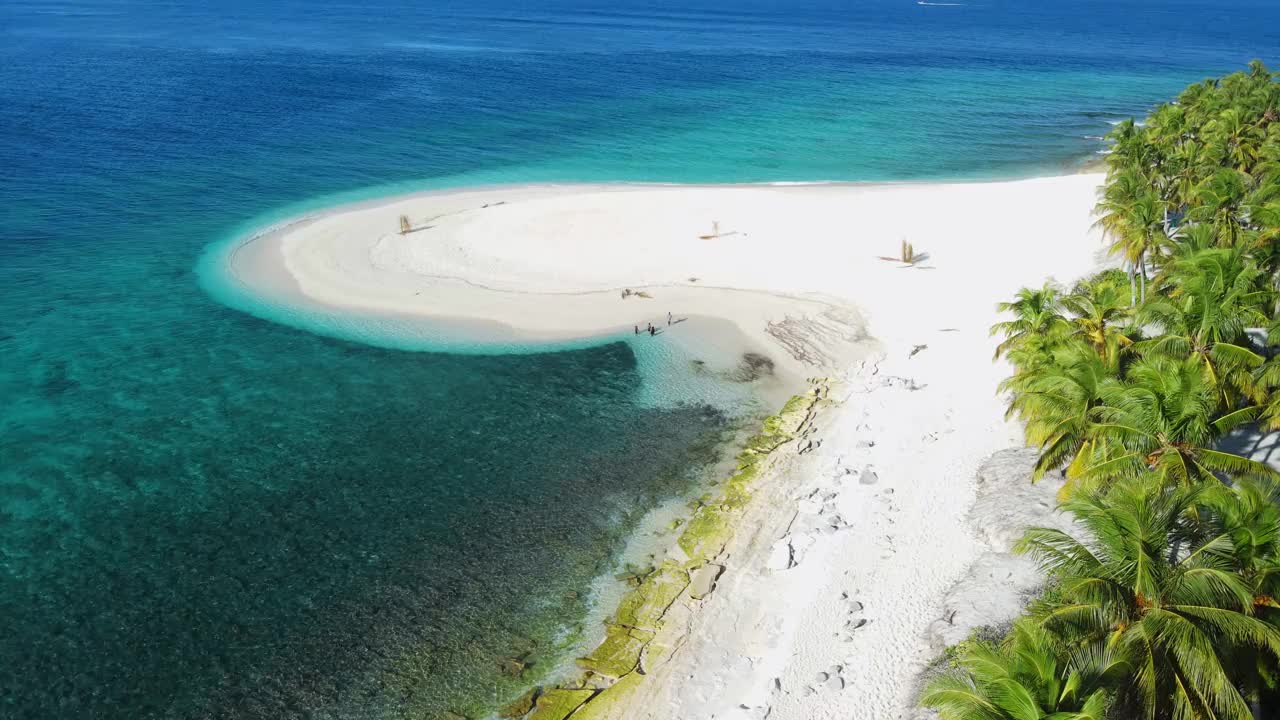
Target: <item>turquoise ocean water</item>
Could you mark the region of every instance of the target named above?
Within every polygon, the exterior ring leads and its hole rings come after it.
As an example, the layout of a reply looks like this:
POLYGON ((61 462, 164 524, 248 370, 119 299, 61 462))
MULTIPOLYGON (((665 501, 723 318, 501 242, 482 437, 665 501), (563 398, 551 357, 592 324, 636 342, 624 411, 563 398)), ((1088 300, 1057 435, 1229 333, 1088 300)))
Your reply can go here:
POLYGON ((607 570, 624 536, 645 510, 682 492, 744 409, 713 386, 677 383, 679 394, 650 386, 684 362, 620 340, 571 349, 523 348, 524 353, 403 351, 317 334, 234 310, 205 292, 197 266, 205 249, 304 209, 400 191, 497 182, 566 181, 713 182, 986 178, 1073 171, 1098 149, 1097 135, 1193 81, 1239 68, 1254 56, 1280 64, 1280 7, 1269 0, 1084 0, 920 5, 910 0, 674 0, 306 3, 11 0, 0 5, 0 718, 437 718, 447 709, 476 708, 513 687, 497 663, 517 654, 546 669, 583 616, 590 579, 607 570))

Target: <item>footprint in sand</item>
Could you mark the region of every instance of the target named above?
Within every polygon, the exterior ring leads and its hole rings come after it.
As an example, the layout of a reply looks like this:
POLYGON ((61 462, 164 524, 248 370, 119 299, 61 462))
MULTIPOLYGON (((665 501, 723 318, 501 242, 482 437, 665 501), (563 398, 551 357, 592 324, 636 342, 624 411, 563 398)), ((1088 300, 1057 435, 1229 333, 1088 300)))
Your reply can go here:
POLYGON ((814 678, 814 682, 810 685, 805 687, 804 695, 812 695, 820 689, 830 691, 840 691, 845 688, 846 683, 842 675, 843 670, 843 666, 839 665, 832 665, 826 671, 817 673, 814 678))
POLYGON ((851 599, 848 593, 842 593, 842 599, 846 604, 846 619, 842 631, 836 634, 845 642, 852 642, 856 632, 867 625, 870 621, 864 615, 864 604, 860 601, 851 599))

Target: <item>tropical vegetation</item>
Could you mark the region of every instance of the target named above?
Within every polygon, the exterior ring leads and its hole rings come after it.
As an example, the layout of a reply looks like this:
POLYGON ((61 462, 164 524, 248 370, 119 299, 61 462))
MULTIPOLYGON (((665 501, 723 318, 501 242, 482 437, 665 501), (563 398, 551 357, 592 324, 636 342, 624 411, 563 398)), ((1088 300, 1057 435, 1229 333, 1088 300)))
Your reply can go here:
POLYGON ((1280 286, 1280 78, 1256 60, 1243 72, 1195 84, 1139 122, 1120 122, 1109 135, 1105 180, 1096 210, 1097 223, 1119 265, 1067 288, 1050 285, 1023 290, 999 308, 1009 318, 991 328, 1000 341, 995 353, 1014 369, 1001 386, 1011 416, 1024 422, 1027 442, 1040 450, 1033 476, 1062 472, 1061 509, 1074 519, 1074 531, 1030 528, 1015 549, 1037 561, 1050 578, 1045 592, 1003 638, 969 641, 953 655, 951 666, 930 682, 921 700, 947 720, 1236 720, 1280 715, 1280 472, 1227 449, 1222 440, 1244 425, 1280 431, 1280 286))

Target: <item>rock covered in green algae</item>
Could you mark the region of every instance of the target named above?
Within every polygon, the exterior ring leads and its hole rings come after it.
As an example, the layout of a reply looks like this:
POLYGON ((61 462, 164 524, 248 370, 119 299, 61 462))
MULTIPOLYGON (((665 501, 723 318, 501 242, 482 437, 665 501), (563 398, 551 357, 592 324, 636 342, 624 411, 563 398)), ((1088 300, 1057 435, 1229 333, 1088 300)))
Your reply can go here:
POLYGON ((621 678, 637 668, 641 654, 658 629, 667 610, 689 584, 689 575, 682 567, 669 561, 644 577, 639 586, 627 593, 620 602, 604 641, 587 656, 576 661, 580 667, 609 678, 621 678))
POLYGON ((718 506, 703 506, 691 517, 677 541, 678 546, 689 560, 698 561, 717 556, 731 536, 731 528, 727 520, 727 513, 718 506))
POLYGON ((579 666, 598 675, 616 679, 630 673, 638 667, 640 656, 648 642, 653 639, 655 632, 618 625, 611 625, 607 628, 605 640, 588 655, 576 661, 579 666))
POLYGON ((767 455, 792 438, 782 435, 759 433, 749 437, 744 446, 742 455, 767 455))
POLYGON ((647 664, 663 665, 673 649, 656 639, 664 614, 685 589, 691 587, 690 596, 698 600, 711 592, 724 566, 706 562, 719 554, 732 535, 731 515, 745 507, 751 497, 750 488, 758 476, 765 457, 793 438, 810 416, 821 395, 812 393, 792 398, 778 414, 765 420, 762 432, 752 437, 738 458, 738 468, 725 487, 717 504, 700 504, 676 542, 688 559, 683 565, 669 561, 645 577, 640 585, 623 597, 605 639, 591 654, 576 661, 590 673, 616 681, 593 696, 594 690, 553 689, 538 698, 535 712, 528 720, 561 720, 574 712, 574 720, 606 720, 614 715, 617 709, 629 703, 646 676, 637 671, 641 654, 649 649, 647 664))
POLYGON ((508 719, 521 718, 528 714, 533 708, 538 688, 532 688, 515 700, 500 709, 498 714, 500 718, 508 719))
POLYGON ((646 575, 638 587, 624 595, 615 613, 613 622, 618 625, 652 631, 656 629, 663 615, 688 584, 689 580, 687 572, 677 564, 669 561, 663 563, 659 568, 646 575))
POLYGON ((762 432, 750 438, 738 458, 738 469, 726 484, 718 504, 701 506, 689 520, 677 543, 692 564, 716 557, 733 534, 729 514, 746 506, 751 496, 750 488, 760 474, 765 457, 783 444, 793 439, 808 416, 818 397, 811 394, 794 396, 777 415, 771 416, 764 421, 762 432))
POLYGON ((677 544, 691 562, 695 563, 716 557, 733 534, 729 514, 746 506, 751 497, 750 488, 760 473, 762 456, 751 453, 744 453, 740 460, 737 472, 726 483, 718 503, 701 506, 685 524, 685 528, 677 540, 677 544))
POLYGON ((528 720, 563 720, 585 703, 596 692, 592 690, 562 689, 556 688, 547 690, 537 698, 534 711, 528 720))
POLYGON ((792 437, 807 418, 812 407, 817 400, 816 395, 809 393, 795 396, 788 401, 780 412, 766 419, 763 424, 763 431, 765 435, 792 437))
POLYGON ((610 720, 617 716, 620 709, 631 704, 635 692, 644 681, 645 676, 636 671, 627 675, 595 696, 581 707, 573 716, 572 720, 610 720))

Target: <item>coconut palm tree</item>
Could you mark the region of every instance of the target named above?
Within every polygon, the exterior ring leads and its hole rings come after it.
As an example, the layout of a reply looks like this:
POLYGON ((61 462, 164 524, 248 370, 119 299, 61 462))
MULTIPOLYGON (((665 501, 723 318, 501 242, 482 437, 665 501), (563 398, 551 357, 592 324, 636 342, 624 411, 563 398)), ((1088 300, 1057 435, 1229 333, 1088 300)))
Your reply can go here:
POLYGON ((1145 129, 1130 118, 1117 124, 1106 136, 1110 151, 1105 158, 1111 175, 1136 169, 1145 172, 1153 166, 1152 145, 1147 141, 1145 129))
POLYGON ((959 656, 956 670, 937 677, 928 684, 921 700, 923 705, 936 709, 943 720, 1103 720, 1107 703, 1108 687, 1131 672, 1115 652, 1102 643, 1076 648, 1060 649, 1052 634, 1034 622, 1024 620, 1015 624, 1009 636, 999 645, 982 642, 971 643, 959 656))
POLYGON ((1204 131, 1206 142, 1220 153, 1226 163, 1241 172, 1248 172, 1257 160, 1260 146, 1265 138, 1264 134, 1248 111, 1240 107, 1231 107, 1224 110, 1215 118, 1205 125, 1204 131))
POLYGON ((1220 108, 1221 102, 1218 97, 1218 81, 1213 79, 1206 80, 1190 85, 1178 96, 1177 103, 1186 109, 1189 122, 1197 127, 1202 126, 1205 118, 1220 108))
POLYGON ((1117 484, 1109 492, 1078 495, 1063 505, 1084 530, 1075 535, 1048 528, 1029 529, 1014 550, 1030 555, 1056 579, 1056 594, 1036 607, 1033 614, 1045 628, 1080 644, 1101 643, 1125 661, 1129 675, 1116 684, 1118 718, 1208 718, 1238 720, 1250 718, 1250 710, 1229 662, 1238 650, 1275 657, 1280 654, 1280 630, 1255 616, 1252 589, 1233 569, 1231 538, 1221 535, 1204 537, 1191 519, 1205 491, 1202 487, 1171 487, 1148 474, 1117 484))
MULTIPOLYGON (((1260 425, 1267 430, 1280 430, 1280 356, 1269 358, 1255 373, 1254 386, 1262 396, 1260 419, 1260 425)), ((1269 333, 1270 342, 1274 345, 1280 338, 1280 323, 1276 323, 1269 333)))
POLYGON ((1272 358, 1259 368, 1255 380, 1255 386, 1263 395, 1259 420, 1259 425, 1264 429, 1270 431, 1280 430, 1280 360, 1272 358))
POLYGON ((1192 223, 1179 226, 1172 237, 1168 238, 1159 250, 1162 264, 1153 281, 1160 293, 1167 294, 1171 274, 1180 268, 1186 267, 1185 263, 1203 251, 1217 248, 1217 230, 1210 225, 1202 223, 1192 223))
POLYGON ((1250 177, 1238 170, 1223 168, 1208 177, 1195 187, 1192 193, 1192 204, 1187 213, 1187 218, 1193 221, 1209 223, 1217 229, 1219 242, 1222 246, 1233 247, 1240 244, 1242 229, 1242 211, 1249 188, 1250 177))
POLYGON ((1047 283, 1039 289, 1022 288, 1013 301, 1000 303, 997 308, 1001 313, 1010 312, 1014 314, 1014 319, 997 323, 989 330, 992 336, 1001 335, 1005 338, 996 348, 995 360, 1007 354, 1017 364, 1045 356, 1059 340, 1065 336, 1068 329, 1061 302, 1059 290, 1047 283))
POLYGON ((1255 181, 1249 193, 1242 204, 1244 224, 1254 232, 1255 240, 1258 246, 1264 246, 1276 238, 1275 229, 1280 223, 1280 173, 1262 175, 1255 181))
POLYGON ((1216 480, 1216 476, 1274 478, 1280 475, 1265 464, 1215 448, 1219 440, 1234 429, 1257 418, 1261 409, 1252 405, 1218 415, 1218 395, 1209 383, 1197 357, 1180 360, 1157 356, 1141 360, 1130 369, 1124 381, 1109 381, 1099 391, 1100 404, 1091 411, 1092 422, 1087 434, 1094 447, 1081 476, 1087 481, 1100 484, 1153 473, 1167 483, 1185 486, 1216 480))
POLYGON ((1131 282, 1131 305, 1145 299, 1147 278, 1146 259, 1149 253, 1168 240, 1164 232, 1167 216, 1166 207, 1159 194, 1152 188, 1150 179, 1133 172, 1117 174, 1114 182, 1108 187, 1097 207, 1098 218, 1096 225, 1102 228, 1111 241, 1110 252, 1123 258, 1128 266, 1131 282), (1141 293, 1135 293, 1132 288, 1133 278, 1139 274, 1142 280, 1141 293))
POLYGON ((1276 484, 1267 481, 1245 480, 1226 485, 1218 485, 1206 489, 1204 504, 1213 511, 1206 524, 1206 533, 1230 537, 1230 554, 1235 570, 1252 589, 1254 607, 1259 610, 1265 608, 1280 609, 1280 529, 1280 507, 1276 484))
POLYGON ((1265 278, 1251 258, 1240 249, 1215 248, 1200 251, 1165 267, 1163 294, 1155 296, 1137 312, 1139 325, 1160 329, 1158 336, 1134 344, 1133 349, 1141 355, 1163 355, 1179 359, 1196 358, 1203 368, 1208 383, 1218 393, 1220 410, 1226 411, 1236 406, 1242 398, 1258 399, 1260 395, 1252 373, 1264 363, 1264 358, 1250 346, 1246 330, 1267 326, 1269 319, 1263 309, 1268 308, 1273 294, 1263 286, 1265 278))
POLYGON ((1025 423, 1025 436, 1028 444, 1039 447, 1041 454, 1035 466, 1033 481, 1041 478, 1046 472, 1066 466, 1068 478, 1076 478, 1084 468, 1083 462, 1091 456, 1093 448, 1089 433, 1092 427, 1092 411, 1101 403, 1101 389, 1107 382, 1116 379, 1117 371, 1104 357, 1082 342, 1077 341, 1058 348, 1052 355, 1051 361, 1020 370, 1001 384, 1000 390, 1012 393, 1008 413, 1020 417, 1025 423))
POLYGON ((1280 288, 1276 274, 1280 269, 1280 173, 1265 175, 1256 180, 1253 188, 1242 205, 1243 220, 1250 243, 1249 249, 1252 257, 1256 259, 1258 265, 1272 275, 1272 289, 1280 288))
POLYGON ((1203 181, 1215 167, 1204 144, 1195 140, 1184 142, 1173 150, 1167 164, 1168 181, 1168 199, 1173 206, 1180 210, 1191 203, 1196 186, 1203 181))
POLYGON ((1133 309, 1124 302, 1122 285, 1123 275, 1116 271, 1102 273, 1078 284, 1071 293, 1062 297, 1062 306, 1072 314, 1068 320, 1070 335, 1087 343, 1111 366, 1118 369, 1122 351, 1132 345, 1134 332, 1127 330, 1133 309))
POLYGON ((1249 62, 1248 66, 1249 70, 1248 73, 1249 77, 1255 80, 1265 82, 1270 82, 1272 76, 1263 62, 1259 59, 1254 59, 1249 62))
MULTIPOLYGON (((1274 483, 1244 482, 1212 488, 1207 495, 1205 504, 1213 512, 1205 514, 1205 535, 1230 538, 1230 557, 1234 570, 1246 584, 1253 597, 1254 614, 1275 626, 1280 619, 1280 534, 1280 507, 1277 503, 1277 489, 1274 483)), ((1267 698, 1269 707, 1277 706, 1276 688, 1280 683, 1280 667, 1273 658, 1259 657, 1246 651, 1238 654, 1234 662, 1236 673, 1253 692, 1254 716, 1259 718, 1272 716, 1262 712, 1262 701, 1267 698)))
POLYGON ((1280 174, 1280 109, 1276 109, 1274 113, 1276 117, 1270 121, 1268 132, 1268 138, 1259 151, 1259 162, 1254 171, 1260 176, 1280 174))
POLYGON ((1184 142, 1188 135, 1190 128, 1185 107, 1172 103, 1162 103, 1149 116, 1147 124, 1147 140, 1160 149, 1167 149, 1176 147, 1184 142))

